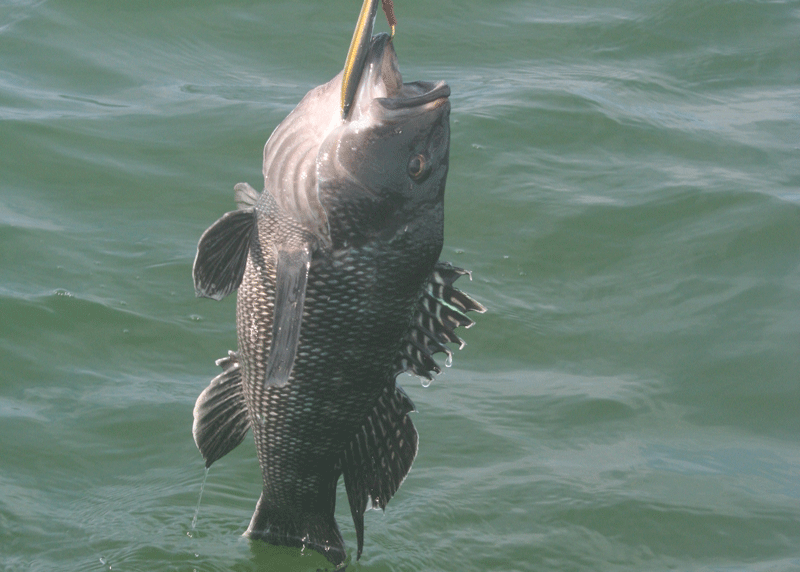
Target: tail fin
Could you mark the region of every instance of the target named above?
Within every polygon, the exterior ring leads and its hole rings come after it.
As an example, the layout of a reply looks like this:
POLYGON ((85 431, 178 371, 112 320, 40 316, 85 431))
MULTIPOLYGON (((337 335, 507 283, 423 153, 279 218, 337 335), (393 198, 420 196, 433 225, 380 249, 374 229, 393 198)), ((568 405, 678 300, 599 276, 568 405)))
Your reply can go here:
MULTIPOLYGON (((323 555, 333 564, 338 567, 346 558, 344 542, 334 517, 333 505, 330 510, 306 511, 300 509, 276 507, 270 503, 266 491, 263 491, 260 497, 249 526, 244 535, 250 538, 259 539, 274 545, 313 549, 323 555)), ((332 499, 335 504, 335 480, 332 499)))

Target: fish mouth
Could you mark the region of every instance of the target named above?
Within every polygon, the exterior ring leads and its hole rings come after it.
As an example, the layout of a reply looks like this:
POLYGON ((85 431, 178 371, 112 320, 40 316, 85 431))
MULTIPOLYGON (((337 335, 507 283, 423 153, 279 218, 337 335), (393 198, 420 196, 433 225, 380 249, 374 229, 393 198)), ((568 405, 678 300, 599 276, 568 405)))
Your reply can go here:
POLYGON ((356 121, 377 112, 386 119, 392 118, 396 120, 411 114, 426 113, 441 109, 447 105, 451 91, 446 81, 417 81, 404 83, 391 37, 386 34, 379 34, 371 38, 358 86, 354 91, 349 116, 345 121, 356 121))
POLYGON ((437 107, 443 104, 449 97, 451 93, 450 87, 443 80, 437 82, 419 81, 403 84, 401 91, 398 97, 386 97, 377 99, 384 108, 391 110, 396 110, 414 108, 434 103, 431 107, 437 107))
POLYGON ((399 112, 423 108, 425 111, 441 107, 450 95, 450 87, 443 81, 436 82, 422 81, 403 83, 393 45, 393 36, 385 34, 372 35, 373 27, 378 4, 378 0, 364 0, 357 22, 342 74, 340 94, 340 111, 343 121, 362 115, 364 105, 373 100, 379 103, 385 110, 399 112), (363 107, 361 111, 353 112, 353 108, 363 107))

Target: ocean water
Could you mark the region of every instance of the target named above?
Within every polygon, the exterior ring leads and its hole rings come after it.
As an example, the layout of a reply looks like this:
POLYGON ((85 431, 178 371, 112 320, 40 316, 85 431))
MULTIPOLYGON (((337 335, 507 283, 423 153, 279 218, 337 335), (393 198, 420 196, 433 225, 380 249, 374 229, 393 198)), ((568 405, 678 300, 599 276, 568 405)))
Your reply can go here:
MULTIPOLYGON (((446 79, 452 88, 452 139, 443 258, 474 272, 460 286, 490 308, 464 336, 468 345, 429 388, 410 376, 399 379, 415 402, 421 449, 411 473, 385 512, 368 512, 364 556, 355 563, 355 536, 342 486, 336 513, 352 558, 348 569, 370 571, 800 571, 800 1, 396 1, 396 47, 406 79, 446 79)), ((251 439, 211 467, 193 527, 204 470, 191 436, 193 402, 217 370, 214 361, 236 347, 233 296, 220 303, 195 298, 190 274, 197 241, 204 228, 233 206, 232 187, 242 180, 260 188, 261 149, 272 130, 308 90, 340 71, 360 3, 356 0, 291 2, 197 1, 0 0, 0 569, 7 571, 197 571, 314 570, 327 566, 324 557, 242 539, 260 490, 260 475, 251 439)))

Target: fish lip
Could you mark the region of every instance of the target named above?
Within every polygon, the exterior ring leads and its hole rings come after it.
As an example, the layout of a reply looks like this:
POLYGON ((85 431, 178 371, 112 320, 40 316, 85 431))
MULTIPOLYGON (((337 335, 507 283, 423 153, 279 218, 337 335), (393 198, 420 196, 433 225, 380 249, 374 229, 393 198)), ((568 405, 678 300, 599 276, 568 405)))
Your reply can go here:
POLYGON ((449 85, 445 81, 441 80, 436 83, 421 81, 413 82, 404 84, 404 86, 415 86, 423 89, 426 91, 420 95, 409 97, 399 97, 393 98, 387 97, 376 99, 385 108, 391 110, 396 110, 414 108, 435 102, 437 105, 432 107, 436 107, 448 99, 451 94, 449 85))

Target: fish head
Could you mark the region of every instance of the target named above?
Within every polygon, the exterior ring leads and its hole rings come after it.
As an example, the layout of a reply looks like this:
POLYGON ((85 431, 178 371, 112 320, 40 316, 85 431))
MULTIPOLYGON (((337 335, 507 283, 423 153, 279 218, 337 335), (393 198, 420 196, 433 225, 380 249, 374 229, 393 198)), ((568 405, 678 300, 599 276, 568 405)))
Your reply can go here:
POLYGON ((436 82, 420 81, 403 83, 391 37, 385 33, 372 37, 362 74, 347 119, 329 133, 321 145, 317 157, 318 196, 327 213, 333 235, 338 226, 343 230, 357 225, 360 233, 389 235, 398 227, 432 215, 441 218, 445 185, 449 162, 449 104, 450 87, 443 81, 436 82))
POLYGON ((353 232, 367 239, 378 233, 388 237, 399 226, 416 222, 429 228, 431 232, 442 234, 443 196, 449 160, 449 88, 445 82, 403 82, 391 38, 385 33, 371 38, 347 117, 342 119, 340 100, 345 71, 341 72, 329 82, 312 89, 275 130, 265 145, 263 169, 266 189, 284 211, 316 237, 318 244, 324 248, 351 241, 353 232))

